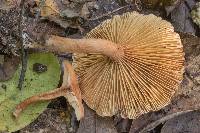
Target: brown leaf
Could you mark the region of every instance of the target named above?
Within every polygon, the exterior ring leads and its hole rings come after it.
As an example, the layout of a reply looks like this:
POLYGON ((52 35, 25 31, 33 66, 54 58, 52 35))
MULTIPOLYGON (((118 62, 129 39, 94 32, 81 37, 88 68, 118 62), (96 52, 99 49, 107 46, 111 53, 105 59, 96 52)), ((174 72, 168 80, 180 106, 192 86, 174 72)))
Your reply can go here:
MULTIPOLYGON (((190 11, 191 11, 190 7, 188 7, 186 2, 185 1, 181 1, 177 6, 170 14, 171 20, 170 20, 174 27, 176 31, 180 32, 184 32, 188 33, 195 34, 196 32, 195 26, 190 17, 190 11)), ((194 0, 189 0, 192 1, 194 0)))
POLYGON ((11 8, 16 7, 20 5, 21 0, 1 0, 0 5, 0 9, 7 10, 11 8))
POLYGON ((47 19, 58 24, 59 25, 64 28, 72 27, 73 28, 78 28, 79 30, 80 25, 84 22, 79 22, 79 18, 86 18, 86 14, 87 16, 89 12, 82 13, 82 5, 75 3, 63 4, 63 1, 61 0, 48 0, 44 1, 44 2, 39 0, 35 0, 37 4, 37 7, 32 10, 34 11, 32 12, 37 12, 38 8, 39 9, 41 13, 40 14, 43 19, 47 19), (37 10, 35 11, 34 10, 34 9, 37 10))
POLYGON ((79 128, 77 132, 78 133, 117 133, 117 132, 114 126, 112 118, 106 117, 101 117, 95 114, 96 113, 84 104, 84 106, 85 112, 84 117, 80 122, 79 128))
POLYGON ((183 47, 184 45, 183 49, 184 47, 185 56, 186 60, 188 60, 192 59, 196 56, 200 54, 200 38, 191 34, 185 33, 179 33, 182 41, 183 47))
POLYGON ((115 126, 117 129, 117 131, 121 133, 121 132, 125 133, 123 132, 129 132, 131 126, 132 120, 127 118, 126 119, 122 118, 119 116, 114 116, 114 122, 115 126))
POLYGON ((46 109, 35 121, 23 129, 20 130, 20 133, 25 133, 30 132, 28 133, 47 132, 51 132, 68 133, 68 129, 67 129, 69 125, 66 125, 66 121, 65 120, 62 116, 62 114, 69 115, 71 115, 66 113, 62 110, 46 109))
POLYGON ((40 0, 35 0, 37 5, 40 6, 41 16, 43 17, 47 17, 53 15, 59 15, 60 11, 56 2, 56 0, 45 0, 44 2, 40 0))
MULTIPOLYGON (((9 57, 5 56, 4 59, 3 64, 0 64, 0 81, 5 81, 10 79, 14 74, 17 69, 19 62, 19 58, 15 57, 9 57)), ((4 56, 2 55, 0 55, 0 56, 4 56)))
POLYGON ((198 133, 200 130, 200 125, 199 121, 200 117, 200 113, 195 111, 193 112, 191 112, 177 117, 166 122, 162 128, 161 133, 181 133, 185 132, 186 133, 186 132, 191 133, 198 133))

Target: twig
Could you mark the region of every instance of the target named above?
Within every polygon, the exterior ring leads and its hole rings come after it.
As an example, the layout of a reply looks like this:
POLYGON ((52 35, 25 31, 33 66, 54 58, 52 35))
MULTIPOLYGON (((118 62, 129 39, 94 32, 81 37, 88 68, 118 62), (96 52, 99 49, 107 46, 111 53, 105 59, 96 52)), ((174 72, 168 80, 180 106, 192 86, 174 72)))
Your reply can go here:
POLYGON ((145 127, 140 131, 138 132, 141 133, 145 133, 153 129, 160 124, 166 121, 181 115, 194 111, 195 110, 184 110, 186 111, 182 111, 167 115, 168 116, 162 117, 162 118, 151 123, 145 127))
POLYGON ((21 38, 20 39, 21 51, 21 55, 22 67, 19 80, 18 87, 21 91, 22 87, 24 80, 26 70, 27 66, 27 52, 24 48, 23 41, 24 43, 23 38, 23 28, 22 24, 23 26, 23 22, 24 6, 25 0, 21 0, 20 6, 20 10, 19 23, 18 27, 19 29, 19 33, 21 38))
POLYGON ((131 5, 128 5, 121 7, 107 13, 102 15, 95 18, 92 18, 88 20, 90 21, 94 21, 102 18, 110 15, 111 14, 112 14, 118 11, 130 6, 131 5))

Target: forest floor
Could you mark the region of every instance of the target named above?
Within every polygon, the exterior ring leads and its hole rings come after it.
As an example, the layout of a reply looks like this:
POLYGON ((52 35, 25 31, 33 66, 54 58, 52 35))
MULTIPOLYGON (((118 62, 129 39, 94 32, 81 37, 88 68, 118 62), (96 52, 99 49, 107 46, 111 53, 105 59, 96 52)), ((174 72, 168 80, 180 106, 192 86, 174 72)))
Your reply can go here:
MULTIPOLYGON (((25 31, 31 36, 38 36, 34 34, 52 34, 62 36, 66 36, 74 38, 81 38, 88 32, 103 21, 110 18, 114 15, 122 14, 126 12, 135 11, 145 14, 149 14, 151 13, 164 19, 172 23, 176 32, 180 34, 185 54, 185 67, 184 78, 177 93, 173 98, 171 104, 158 111, 145 114, 134 120, 124 119, 118 116, 110 117, 100 117, 92 110, 84 104, 85 112, 84 118, 79 122, 76 119, 73 111, 68 105, 66 106, 66 100, 63 98, 58 98, 50 103, 47 109, 33 122, 21 130, 17 131, 19 133, 57 133, 55 132, 64 133, 76 132, 79 133, 137 133, 141 132, 158 133, 200 133, 200 112, 198 111, 200 108, 200 40, 200 28, 192 21, 191 12, 195 7, 197 0, 176 0, 170 5, 152 0, 155 2, 150 3, 140 0, 57 0, 51 0, 58 3, 59 7, 66 10, 62 15, 50 15, 44 11, 42 15, 37 13, 38 9, 43 10, 41 5, 34 3, 40 0, 31 0, 25 3, 25 19, 24 23, 25 31), (70 114, 70 121, 66 121, 62 115, 70 114)), ((16 21, 19 16, 20 6, 20 0, 15 0, 15 2, 9 5, 7 4, 7 0, 3 0, 4 2, 0 3, 0 15, 2 20, 0 24, 8 29, 0 29, 0 45, 1 54, 17 54, 17 48, 6 44, 13 44, 13 42, 17 42, 19 36, 18 29, 13 28, 18 22, 16 21), (13 32, 13 36, 8 36, 1 34, 8 32, 13 32), (14 31, 11 31, 11 26, 14 31)), ((47 10, 52 13, 58 11, 54 7, 47 2, 46 5, 52 8, 47 10)), ((70 53, 65 55, 58 55, 61 57, 71 59, 70 53)), ((5 77, 1 71, 0 69, 0 76, 5 77)))

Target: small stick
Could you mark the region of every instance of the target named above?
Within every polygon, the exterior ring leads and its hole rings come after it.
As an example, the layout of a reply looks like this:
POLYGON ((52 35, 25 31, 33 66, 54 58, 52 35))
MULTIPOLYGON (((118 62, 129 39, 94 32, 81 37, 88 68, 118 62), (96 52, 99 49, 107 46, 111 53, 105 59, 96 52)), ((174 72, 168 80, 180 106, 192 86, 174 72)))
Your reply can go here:
POLYGON ((27 67, 28 57, 28 52, 29 51, 25 50, 21 53, 25 53, 23 54, 22 55, 22 67, 19 79, 19 82, 17 87, 21 90, 23 85, 24 80, 27 67))
POLYGON ((115 13, 116 12, 129 6, 131 5, 127 5, 122 7, 121 7, 107 13, 102 15, 95 18, 87 19, 90 21, 94 21, 102 18, 110 15, 111 14, 115 13))
POLYGON ((25 0, 21 0, 20 7, 21 11, 20 9, 19 23, 18 27, 19 29, 19 33, 21 38, 20 39, 21 49, 21 53, 22 67, 19 80, 18 87, 21 91, 23 84, 25 76, 27 65, 27 55, 28 55, 26 50, 24 49, 23 42, 23 26, 22 28, 23 22, 24 6, 25 0))

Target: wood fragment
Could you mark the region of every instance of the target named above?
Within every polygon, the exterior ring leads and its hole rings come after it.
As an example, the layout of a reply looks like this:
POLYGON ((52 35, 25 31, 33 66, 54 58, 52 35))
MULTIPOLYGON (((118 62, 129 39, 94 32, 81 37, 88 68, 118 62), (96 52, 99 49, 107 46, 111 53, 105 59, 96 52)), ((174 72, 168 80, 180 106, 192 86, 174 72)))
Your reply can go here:
POLYGON ((21 48, 20 46, 21 50, 21 59, 22 67, 19 79, 18 87, 21 91, 23 84, 24 80, 27 67, 27 58, 28 54, 26 50, 24 48, 24 42, 23 38, 24 40, 23 33, 23 27, 24 19, 23 21, 24 11, 25 9, 24 8, 25 0, 21 0, 20 7, 20 11, 19 22, 18 29, 19 27, 20 41, 21 48))

